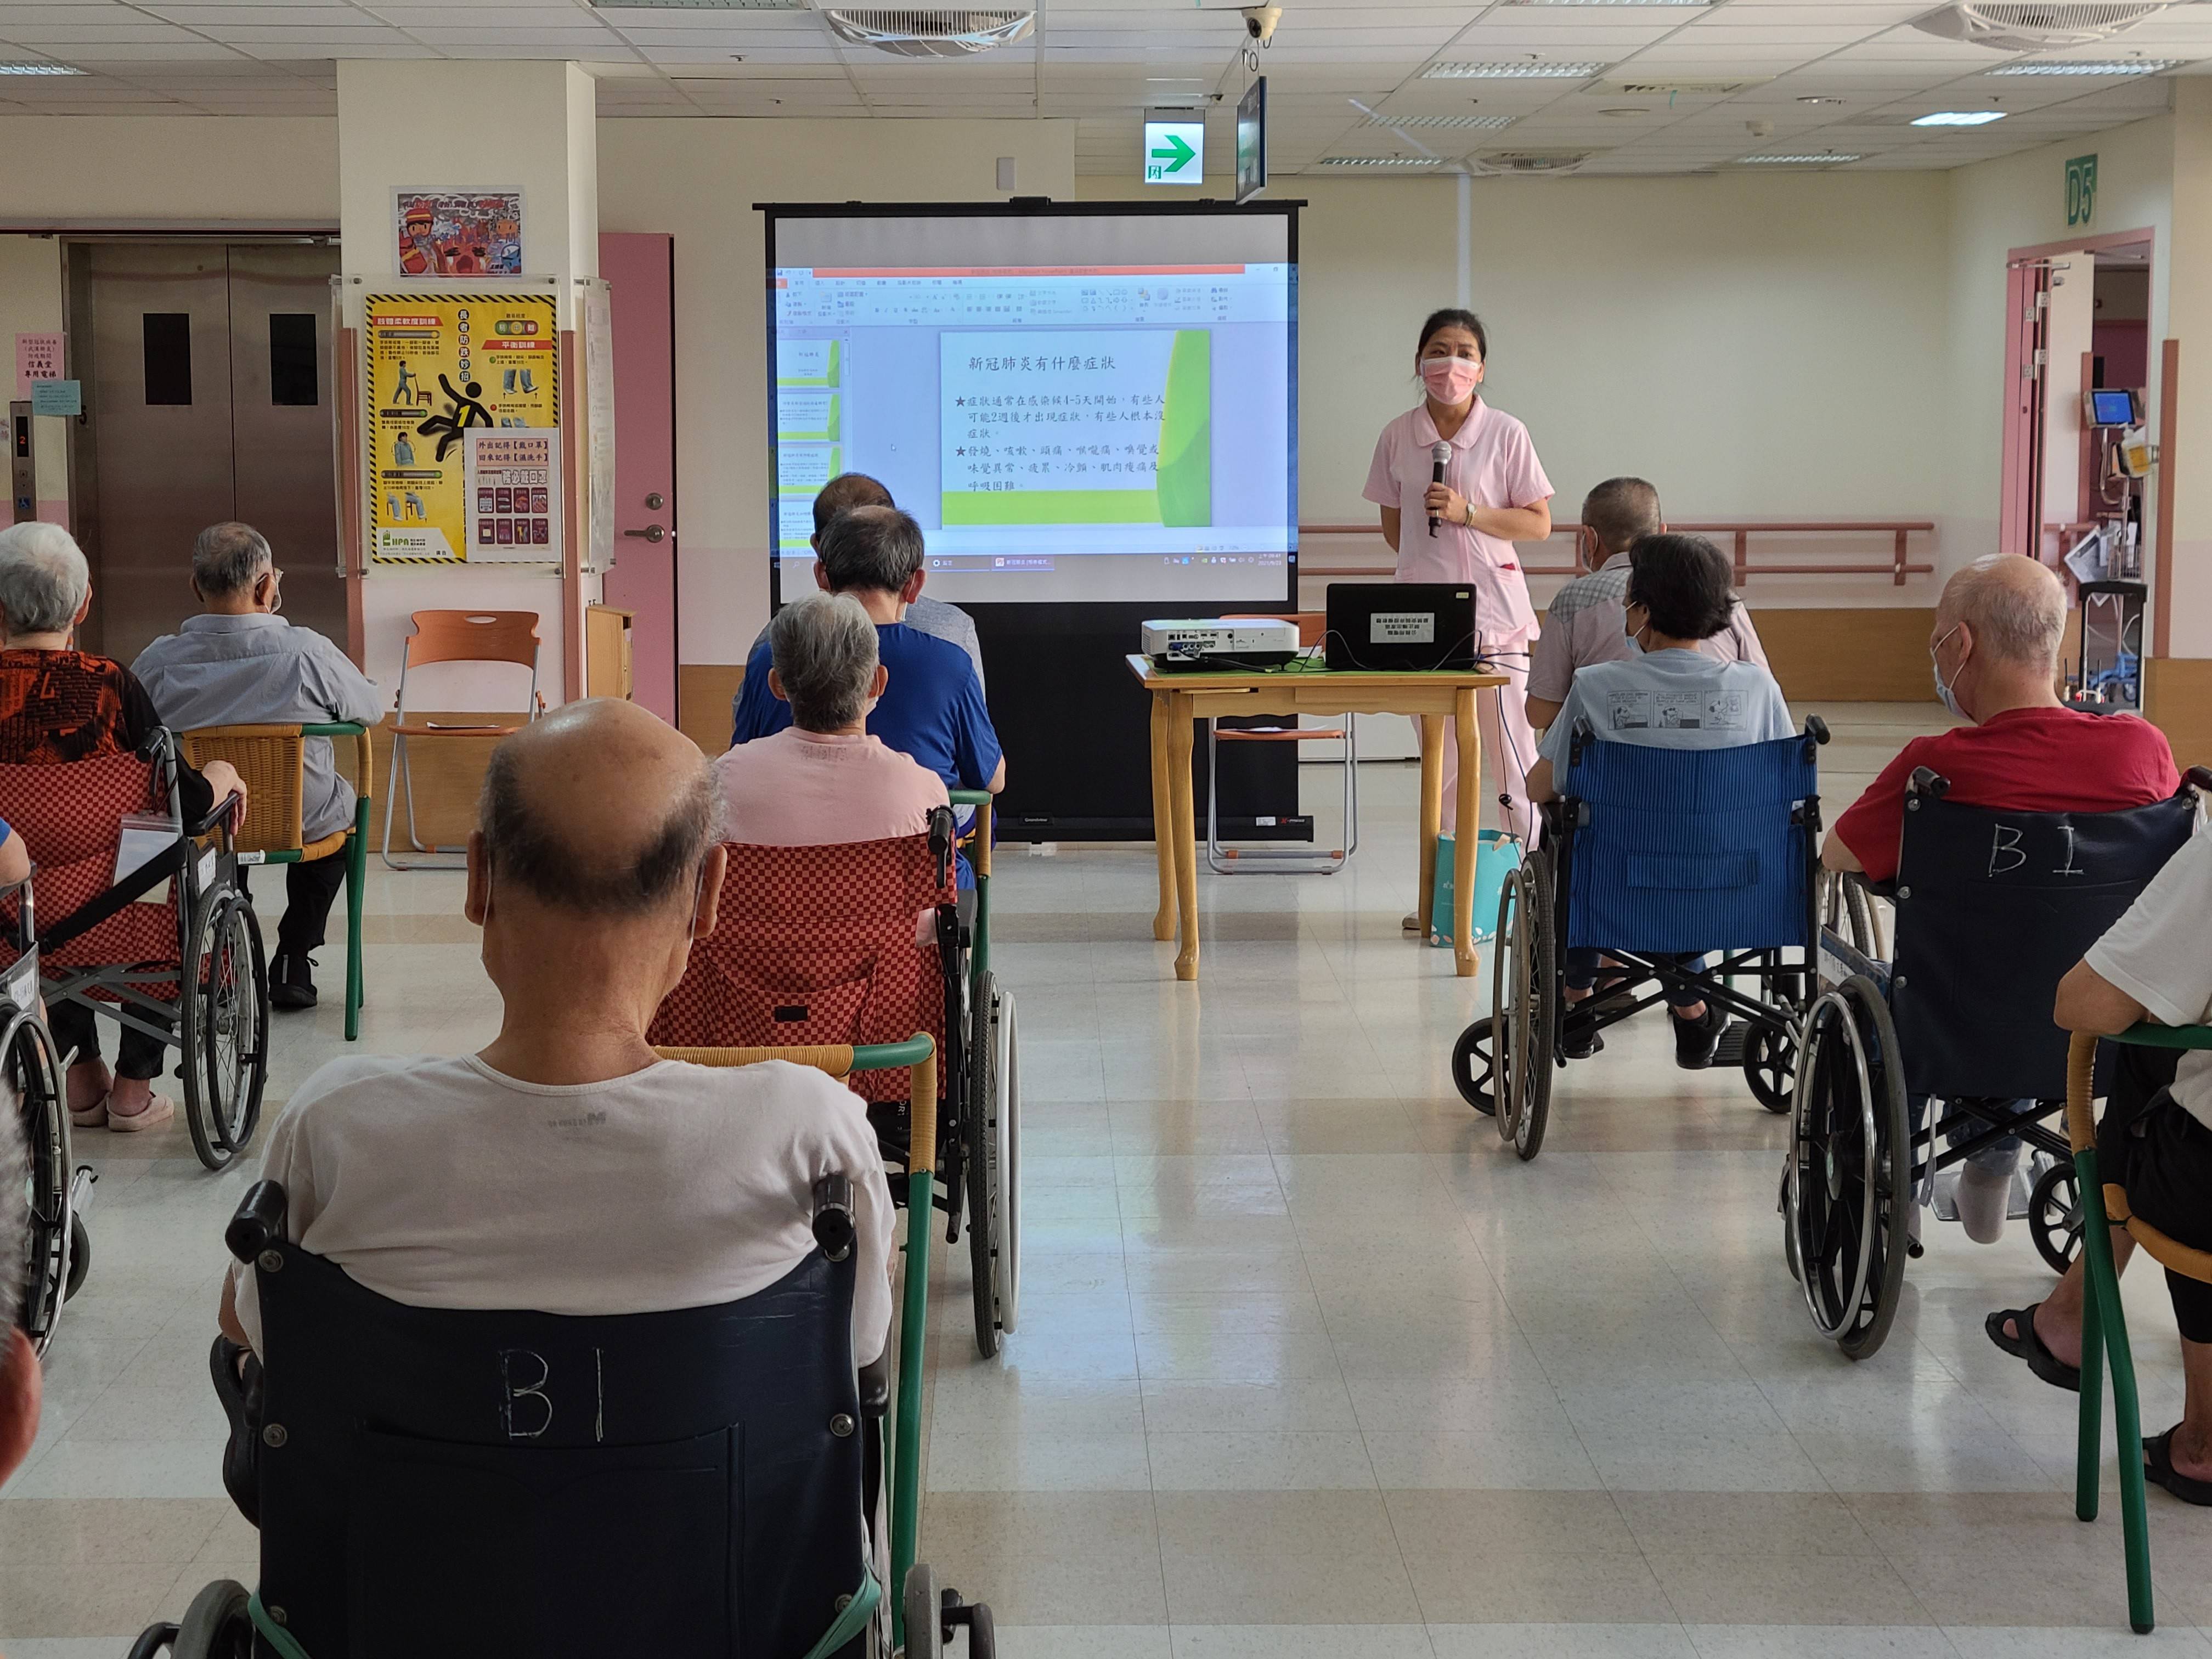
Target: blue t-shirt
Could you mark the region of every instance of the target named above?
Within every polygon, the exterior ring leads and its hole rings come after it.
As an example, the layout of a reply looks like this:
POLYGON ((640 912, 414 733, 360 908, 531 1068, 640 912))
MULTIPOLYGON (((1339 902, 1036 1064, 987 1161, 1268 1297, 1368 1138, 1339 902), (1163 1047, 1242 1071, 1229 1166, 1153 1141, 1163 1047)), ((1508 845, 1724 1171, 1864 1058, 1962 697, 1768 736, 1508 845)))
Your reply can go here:
MULTIPOLYGON (((1002 753, 972 661, 960 647, 898 623, 878 624, 879 659, 889 673, 887 689, 866 722, 868 732, 939 775, 950 788, 985 788, 999 766, 1002 753)), ((763 642, 752 651, 735 705, 732 746, 774 734, 792 724, 789 705, 768 689, 772 650, 763 642)))

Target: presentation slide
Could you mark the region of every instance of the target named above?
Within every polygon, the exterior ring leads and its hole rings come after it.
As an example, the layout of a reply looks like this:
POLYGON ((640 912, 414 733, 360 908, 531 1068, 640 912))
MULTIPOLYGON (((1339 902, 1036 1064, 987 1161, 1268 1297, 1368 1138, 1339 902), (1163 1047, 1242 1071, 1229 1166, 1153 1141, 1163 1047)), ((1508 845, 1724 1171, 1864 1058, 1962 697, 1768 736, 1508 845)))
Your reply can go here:
POLYGON ((850 470, 875 475, 926 530, 931 594, 956 602, 1151 601, 1284 605, 1295 550, 1296 274, 1288 217, 1280 214, 1147 214, 1123 210, 1068 215, 990 216, 933 214, 777 217, 772 226, 776 539, 785 596, 811 587, 811 497, 828 478, 850 470))

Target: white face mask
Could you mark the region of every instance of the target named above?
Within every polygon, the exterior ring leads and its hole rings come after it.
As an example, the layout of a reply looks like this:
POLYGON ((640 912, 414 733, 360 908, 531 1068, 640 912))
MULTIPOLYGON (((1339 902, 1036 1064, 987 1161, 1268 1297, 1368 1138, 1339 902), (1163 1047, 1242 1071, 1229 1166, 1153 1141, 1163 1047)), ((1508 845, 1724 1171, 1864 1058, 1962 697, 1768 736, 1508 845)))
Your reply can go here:
POLYGON ((1647 654, 1647 648, 1642 637, 1650 629, 1647 612, 1647 622, 1641 629, 1625 629, 1625 635, 1627 640, 1632 654, 1647 654))
POLYGON ((1954 689, 1958 672, 1954 670, 1953 683, 1947 683, 1942 674, 1938 655, 1942 646, 1958 631, 1959 624, 1955 624, 1930 647, 1931 672, 1939 699, 1948 713, 1956 718, 1972 720, 1961 707, 1954 689))

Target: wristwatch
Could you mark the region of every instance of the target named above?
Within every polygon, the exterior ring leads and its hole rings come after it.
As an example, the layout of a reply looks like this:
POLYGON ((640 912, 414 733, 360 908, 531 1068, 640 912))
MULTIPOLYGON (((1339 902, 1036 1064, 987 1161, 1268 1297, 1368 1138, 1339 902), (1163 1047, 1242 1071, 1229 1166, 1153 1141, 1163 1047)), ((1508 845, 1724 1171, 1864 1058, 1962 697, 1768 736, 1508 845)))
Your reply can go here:
POLYGON ((1463 520, 1464 526, 1471 529, 1474 528, 1473 516, 1474 509, 1472 500, 1464 501, 1465 514, 1463 520))

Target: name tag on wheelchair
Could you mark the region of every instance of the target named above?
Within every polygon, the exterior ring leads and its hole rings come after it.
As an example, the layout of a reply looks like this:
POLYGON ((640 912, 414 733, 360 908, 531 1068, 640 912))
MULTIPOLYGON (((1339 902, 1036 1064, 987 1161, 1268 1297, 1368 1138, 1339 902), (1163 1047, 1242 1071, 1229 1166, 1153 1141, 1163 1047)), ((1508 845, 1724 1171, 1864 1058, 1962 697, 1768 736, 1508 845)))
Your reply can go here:
POLYGON ((0 980, 0 993, 21 1012, 33 1012, 40 1000, 39 977, 34 963, 27 956, 9 970, 3 980, 0 980))
MULTIPOLYGON (((149 864, 170 854, 177 844, 178 832, 174 823, 165 816, 152 814, 125 814, 120 822, 113 884, 120 884, 149 864)), ((218 854, 210 848, 198 859, 198 877, 203 889, 213 881, 218 854)), ((168 903, 168 890, 158 886, 138 896, 135 902, 158 905, 168 903)))

